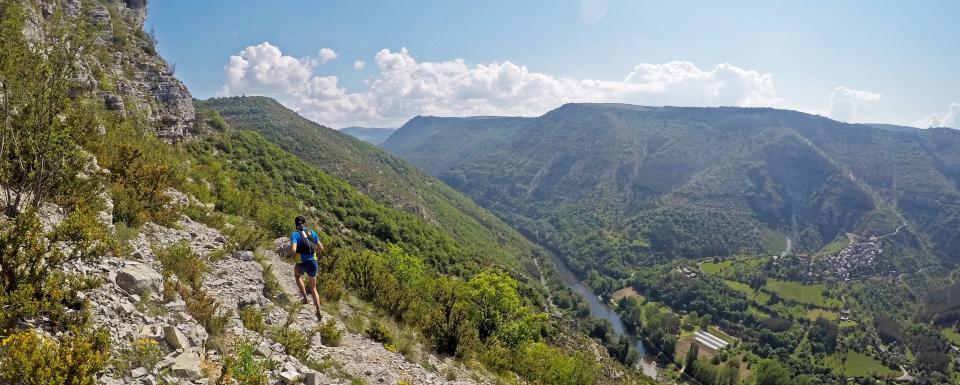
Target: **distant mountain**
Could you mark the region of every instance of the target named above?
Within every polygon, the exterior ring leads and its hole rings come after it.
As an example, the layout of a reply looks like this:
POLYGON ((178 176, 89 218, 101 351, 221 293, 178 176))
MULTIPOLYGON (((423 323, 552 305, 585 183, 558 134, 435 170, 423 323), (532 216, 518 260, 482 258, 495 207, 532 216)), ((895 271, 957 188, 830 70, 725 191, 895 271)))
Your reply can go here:
POLYGON ((369 143, 376 145, 380 144, 388 138, 397 128, 385 128, 363 127, 353 127, 346 127, 340 130, 342 132, 369 143))
POLYGON ((346 181, 364 193, 385 204, 411 212, 438 226, 461 244, 468 257, 480 261, 493 260, 517 269, 531 256, 532 246, 522 236, 491 213, 428 174, 423 173, 410 163, 375 146, 333 129, 315 123, 284 107, 274 100, 266 97, 230 97, 210 99, 196 102, 198 110, 211 109, 218 111, 233 128, 258 132, 271 142, 329 173, 346 181))
POLYGON ((576 270, 616 273, 619 265, 640 264, 667 258, 725 256, 741 253, 776 253, 785 248, 788 236, 798 252, 814 252, 849 232, 861 234, 887 234, 906 221, 905 231, 898 233, 885 267, 908 270, 932 263, 929 256, 960 263, 960 239, 954 230, 960 226, 960 131, 944 129, 919 130, 900 126, 849 124, 799 112, 764 108, 706 108, 648 107, 618 104, 568 104, 537 118, 450 118, 416 117, 395 132, 381 147, 410 160, 490 209, 521 230, 564 252, 576 270))

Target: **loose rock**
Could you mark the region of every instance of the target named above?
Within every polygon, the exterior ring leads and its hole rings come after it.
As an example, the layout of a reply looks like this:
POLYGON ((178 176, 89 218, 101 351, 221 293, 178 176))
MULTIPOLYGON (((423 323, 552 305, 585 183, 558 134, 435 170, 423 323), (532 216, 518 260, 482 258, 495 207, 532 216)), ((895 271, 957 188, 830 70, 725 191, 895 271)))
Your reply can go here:
POLYGON ((162 277, 158 272, 148 265, 140 263, 129 263, 117 273, 116 282, 118 286, 129 293, 148 291, 159 292, 162 284, 162 277))

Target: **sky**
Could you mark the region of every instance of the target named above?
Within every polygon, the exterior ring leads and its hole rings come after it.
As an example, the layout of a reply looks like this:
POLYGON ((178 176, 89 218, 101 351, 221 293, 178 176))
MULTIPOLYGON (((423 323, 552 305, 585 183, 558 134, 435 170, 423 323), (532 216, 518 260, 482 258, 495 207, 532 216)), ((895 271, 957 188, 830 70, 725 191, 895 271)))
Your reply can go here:
POLYGON ((352 126, 397 127, 416 115, 455 116, 491 115, 538 116, 567 102, 618 102, 648 105, 708 106, 766 106, 799 110, 845 121, 960 128, 960 1, 917 1, 853 0, 831 1, 683 1, 549 0, 340 1, 151 0, 147 24, 158 37, 160 54, 176 65, 176 74, 197 98, 237 95, 269 95, 309 119, 334 128, 352 126))

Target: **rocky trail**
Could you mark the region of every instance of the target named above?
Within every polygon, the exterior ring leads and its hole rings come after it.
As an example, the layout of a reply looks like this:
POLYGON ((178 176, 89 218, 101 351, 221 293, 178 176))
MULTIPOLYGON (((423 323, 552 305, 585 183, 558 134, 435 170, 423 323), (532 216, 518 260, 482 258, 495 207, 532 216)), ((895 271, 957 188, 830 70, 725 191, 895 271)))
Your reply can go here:
MULTIPOLYGON (((269 332, 259 333, 246 328, 238 315, 241 308, 252 306, 262 313, 267 329, 283 327, 288 324, 289 308, 264 297, 264 266, 271 267, 286 297, 298 304, 300 297, 292 277, 293 261, 275 251, 286 247, 288 240, 282 237, 275 241, 273 250, 263 249, 257 251, 264 259, 256 262, 253 251, 240 251, 211 262, 203 280, 203 287, 221 305, 219 313, 228 315, 224 340, 232 342, 246 340, 253 346, 259 359, 273 361, 269 371, 269 384, 488 384, 493 383, 449 358, 438 358, 419 342, 407 356, 392 351, 362 334, 349 331, 344 321, 352 317, 363 320, 373 316, 367 306, 350 300, 324 305, 323 322, 333 319, 342 334, 338 346, 324 346, 316 329, 319 324, 312 303, 297 308, 289 327, 312 338, 306 355, 313 366, 286 353, 284 346, 270 338, 269 332)), ((101 384, 200 384, 215 383, 226 354, 220 344, 211 343, 207 330, 187 312, 186 303, 181 297, 164 301, 162 268, 153 251, 186 241, 194 253, 205 259, 226 246, 228 239, 221 232, 183 216, 175 229, 147 223, 136 238, 128 241, 132 252, 124 258, 108 256, 95 261, 65 266, 66 270, 102 279, 102 284, 94 290, 82 294, 90 303, 91 318, 94 324, 109 331, 114 347, 114 364, 98 379, 101 384), (154 347, 160 353, 152 361, 134 353, 138 346, 154 347)))

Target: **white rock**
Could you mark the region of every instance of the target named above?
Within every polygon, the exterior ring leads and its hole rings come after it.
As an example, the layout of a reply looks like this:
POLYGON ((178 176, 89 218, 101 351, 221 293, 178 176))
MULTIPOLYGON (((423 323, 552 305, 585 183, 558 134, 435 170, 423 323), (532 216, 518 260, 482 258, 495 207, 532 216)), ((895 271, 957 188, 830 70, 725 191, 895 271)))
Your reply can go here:
POLYGON ((173 326, 168 325, 163 327, 163 331, 164 337, 167 343, 174 349, 186 349, 191 346, 189 341, 187 338, 180 330, 173 326))
POLYGON ((314 372, 305 373, 304 380, 305 385, 317 385, 330 384, 334 381, 324 375, 314 372))
POLYGON ((296 372, 290 371, 284 371, 279 374, 281 381, 286 384, 290 385, 297 384, 300 378, 300 374, 296 372))
POLYGON ((273 355, 274 354, 272 349, 271 349, 270 345, 265 342, 261 342, 257 347, 255 351, 255 353, 261 356, 265 357, 269 357, 273 355))
POLYGON ((129 263, 117 273, 116 282, 118 286, 129 293, 135 293, 145 291, 159 292, 162 284, 162 276, 158 272, 148 265, 140 263, 129 263))
POLYGON ((138 368, 131 370, 131 377, 135 378, 139 378, 147 375, 148 372, 146 368, 142 367, 138 367, 138 368))
POLYGON ((173 361, 170 370, 175 375, 182 378, 187 378, 191 380, 198 380, 203 377, 200 368, 200 361, 201 359, 198 353, 194 351, 186 351, 177 356, 173 361))

